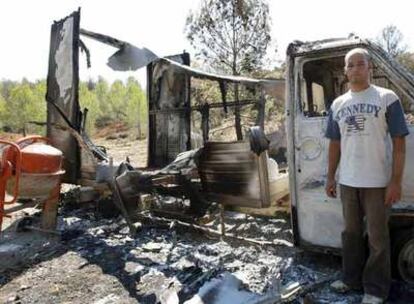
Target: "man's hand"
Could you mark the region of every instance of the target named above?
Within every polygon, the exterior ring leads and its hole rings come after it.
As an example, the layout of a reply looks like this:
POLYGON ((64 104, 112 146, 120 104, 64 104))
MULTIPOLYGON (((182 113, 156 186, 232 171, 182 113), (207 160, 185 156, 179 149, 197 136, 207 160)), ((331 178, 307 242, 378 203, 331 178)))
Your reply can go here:
POLYGON ((340 140, 330 140, 329 144, 328 155, 328 165, 327 180, 325 190, 328 197, 336 198, 337 196, 337 189, 336 191, 337 186, 335 178, 335 173, 340 160, 340 140))
POLYGON ((337 188, 336 180, 334 178, 332 179, 328 179, 326 185, 325 190, 328 197, 336 198, 337 196, 337 192, 336 188, 337 188))
POLYGON ((401 197, 402 188, 400 183, 392 182, 390 182, 386 189, 385 198, 385 205, 390 206, 395 203, 399 201, 400 201, 401 197))
POLYGON ((401 198, 402 186, 401 188, 404 167, 405 157, 405 138, 402 136, 397 136, 392 138, 393 144, 393 160, 391 180, 386 189, 385 198, 385 205, 389 206, 399 201, 401 198))

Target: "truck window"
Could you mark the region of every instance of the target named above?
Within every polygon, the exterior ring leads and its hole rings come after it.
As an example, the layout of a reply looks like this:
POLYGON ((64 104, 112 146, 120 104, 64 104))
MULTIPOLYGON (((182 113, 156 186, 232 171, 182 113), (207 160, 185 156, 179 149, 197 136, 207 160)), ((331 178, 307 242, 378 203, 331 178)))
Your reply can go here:
POLYGON ((399 97, 402 104, 407 121, 410 124, 414 124, 414 100, 402 92, 389 78, 383 70, 378 67, 374 65, 372 73, 372 77, 371 82, 376 85, 388 88, 394 91, 399 97))
POLYGON ((307 89, 303 91, 306 101, 303 106, 304 108, 304 112, 306 116, 325 116, 326 114, 324 87, 317 83, 313 82, 309 83, 310 89, 307 84, 303 87, 307 89))
POLYGON ((301 107, 304 115, 307 117, 317 117, 326 116, 329 110, 331 104, 336 97, 346 90, 345 79, 343 71, 343 56, 340 57, 337 57, 313 60, 304 63, 303 68, 302 98, 302 103, 301 107))

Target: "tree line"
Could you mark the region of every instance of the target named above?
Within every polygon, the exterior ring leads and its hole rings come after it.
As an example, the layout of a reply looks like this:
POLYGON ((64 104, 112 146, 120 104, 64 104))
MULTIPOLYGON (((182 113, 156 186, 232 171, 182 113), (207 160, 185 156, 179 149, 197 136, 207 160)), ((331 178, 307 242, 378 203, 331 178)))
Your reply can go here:
MULTIPOLYGON (((275 67, 275 63, 269 62, 276 52, 275 41, 270 35, 272 24, 267 0, 200 0, 199 10, 188 12, 184 30, 186 37, 195 49, 195 62, 203 65, 202 69, 212 70, 219 73, 248 76, 261 78, 266 77, 278 78, 283 77, 285 66, 275 67)), ((82 109, 88 108, 86 131, 92 136, 101 129, 120 123, 128 127, 136 128, 139 139, 145 136, 148 119, 148 112, 145 94, 137 80, 131 77, 126 82, 116 81, 111 84, 101 77, 96 81, 79 82, 79 99, 82 109)), ((26 129, 29 121, 46 121, 46 80, 31 82, 24 79, 18 82, 4 80, 0 82, 0 128, 17 133, 26 129)), ((414 74, 414 53, 407 51, 403 35, 395 25, 387 25, 378 36, 375 41, 383 47, 388 54, 406 67, 410 72, 414 74)), ((199 84, 191 91, 196 104, 202 104, 204 100, 217 100, 221 96, 217 87, 211 84, 199 84)), ((229 91, 229 95, 233 95, 233 99, 237 101, 246 95, 235 84, 229 91)), ((235 107, 235 122, 239 134, 243 114, 235 107)), ((45 131, 36 125, 33 132, 38 133, 45 131)), ((218 115, 218 124, 222 117, 218 115)), ((271 112, 277 110, 275 106, 271 112)))
MULTIPOLYGON (((86 124, 86 130, 88 134, 93 135, 102 128, 109 127, 114 124, 122 124, 130 128, 135 128, 139 138, 144 138, 146 133, 146 128, 148 117, 147 103, 145 93, 137 80, 131 77, 124 82, 117 80, 112 83, 107 82, 104 78, 99 77, 97 81, 81 81, 79 84, 79 101, 82 110, 88 109, 86 124)), ((1 80, 0 85, 0 127, 3 132, 22 133, 27 132, 41 134, 45 134, 45 128, 30 122, 46 122, 46 80, 40 80, 33 82, 24 79, 20 81, 1 80)))

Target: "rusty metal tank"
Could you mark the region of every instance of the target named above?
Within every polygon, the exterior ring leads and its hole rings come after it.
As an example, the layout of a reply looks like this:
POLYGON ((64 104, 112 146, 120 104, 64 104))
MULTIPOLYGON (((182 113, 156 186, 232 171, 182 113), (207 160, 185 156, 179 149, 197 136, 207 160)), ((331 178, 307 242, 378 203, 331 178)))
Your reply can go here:
MULTIPOLYGON (((46 199, 51 196, 51 192, 60 186, 60 180, 61 176, 64 172, 62 168, 63 155, 61 151, 53 147, 47 143, 47 138, 35 136, 19 139, 16 143, 20 148, 21 154, 21 167, 19 183, 19 192, 18 197, 22 199, 46 199)), ((16 180, 12 178, 7 185, 7 192, 12 191, 16 180)))

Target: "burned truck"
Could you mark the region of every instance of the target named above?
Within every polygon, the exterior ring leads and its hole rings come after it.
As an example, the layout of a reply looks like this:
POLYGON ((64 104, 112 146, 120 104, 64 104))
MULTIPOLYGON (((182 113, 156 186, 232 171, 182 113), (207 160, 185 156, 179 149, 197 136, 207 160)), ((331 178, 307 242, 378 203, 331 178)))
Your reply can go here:
MULTIPOLYGON (((341 248, 342 210, 340 200, 326 197, 324 190, 327 167, 327 141, 324 137, 327 121, 327 114, 332 101, 346 90, 347 86, 343 73, 344 55, 352 48, 361 46, 371 50, 373 61, 373 83, 393 89, 401 98, 406 114, 407 121, 411 121, 414 98, 414 78, 375 44, 357 37, 319 41, 308 43, 292 42, 287 51, 287 80, 261 80, 208 73, 189 67, 189 58, 186 54, 167 58, 160 58, 147 49, 140 49, 124 41, 80 28, 80 10, 52 25, 47 95, 48 107, 48 135, 53 145, 64 152, 65 182, 102 189, 107 180, 126 216, 138 210, 132 206, 138 198, 134 193, 156 191, 188 198, 195 203, 206 200, 214 201, 220 204, 259 208, 266 208, 283 195, 287 174, 280 174, 267 155, 268 144, 263 138, 265 97, 275 92, 285 91, 288 164, 292 225, 295 244, 306 249, 340 253, 341 248), (116 48, 117 52, 109 58, 108 65, 117 70, 134 70, 147 66, 147 93, 149 112, 148 168, 148 172, 138 172, 131 169, 116 173, 108 155, 88 138, 84 128, 87 111, 80 111, 78 96, 79 68, 79 51, 84 50, 89 59, 89 51, 80 36, 93 39, 116 48), (237 141, 222 143, 211 142, 209 135, 209 113, 213 108, 234 108, 237 141), (193 79, 205 79, 215 82, 220 89, 222 100, 198 105, 192 104, 190 90, 193 79), (255 105, 257 128, 251 130, 249 137, 241 138, 239 112, 241 107, 255 105), (191 116, 193 112, 200 112, 203 147, 202 152, 179 154, 194 148, 191 142, 191 116), (230 83, 252 89, 253 97, 247 100, 227 100, 227 89, 230 83)), ((402 201, 394 206, 390 223, 393 257, 398 271, 403 280, 414 282, 414 234, 413 230, 414 192, 414 135, 413 125, 409 123, 410 134, 407 138, 407 149, 402 201)))
POLYGON ((297 42, 290 45, 287 51, 287 74, 286 109, 291 205, 291 213, 295 244, 306 249, 339 252, 341 248, 341 233, 343 229, 342 207, 339 198, 328 198, 324 189, 327 174, 328 154, 328 141, 324 136, 327 125, 327 114, 334 99, 347 91, 347 83, 343 70, 345 54, 354 47, 365 47, 372 55, 372 83, 395 91, 401 99, 410 133, 406 138, 406 156, 401 201, 393 206, 390 219, 390 229, 392 244, 392 256, 397 271, 404 280, 414 283, 414 136, 413 115, 414 101, 414 76, 387 55, 382 49, 370 41, 351 36, 347 39, 335 39, 304 43, 297 42))

